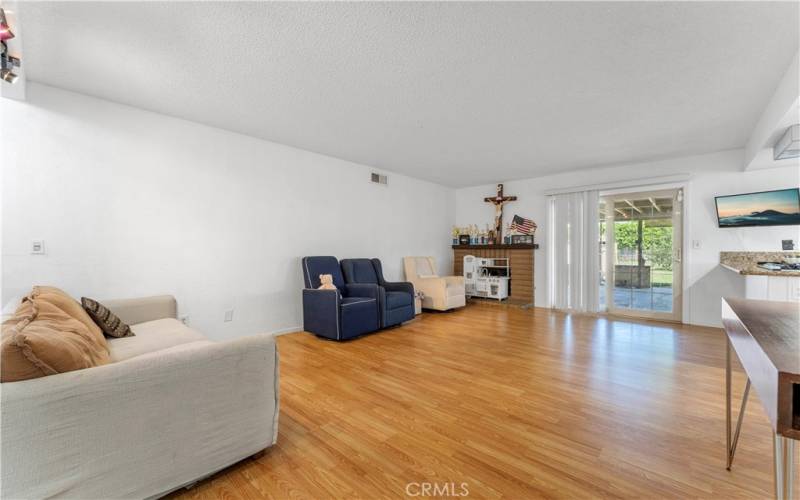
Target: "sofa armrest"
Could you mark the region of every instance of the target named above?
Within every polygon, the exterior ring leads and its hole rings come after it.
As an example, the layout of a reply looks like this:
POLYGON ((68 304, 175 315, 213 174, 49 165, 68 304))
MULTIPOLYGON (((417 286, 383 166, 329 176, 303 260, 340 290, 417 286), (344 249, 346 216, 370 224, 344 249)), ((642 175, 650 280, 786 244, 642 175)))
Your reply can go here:
POLYGON ((127 299, 105 300, 100 302, 121 319, 124 322, 130 325, 166 318, 177 318, 177 304, 175 298, 170 295, 157 296, 127 299))
POLYGON ((303 289, 302 301, 303 303, 303 314, 304 330, 318 335, 322 335, 331 338, 338 338, 340 326, 339 322, 340 306, 340 295, 338 290, 323 290, 311 288, 303 289))
POLYGON ((414 295, 414 285, 409 282, 384 282, 382 285, 386 291, 395 292, 404 292, 409 294, 414 295))
POLYGON ((434 278, 416 278, 415 283, 416 289, 422 292, 427 297, 444 296, 446 293, 446 289, 447 283, 445 278, 436 277, 434 278))
POLYGON ((257 335, 220 343, 201 341, 181 345, 107 365, 29 380, 2 384, 2 480, 0 494, 3 498, 41 498, 59 496, 91 498, 146 498, 160 495, 234 463, 275 443, 277 435, 278 399, 278 355, 274 337, 270 335, 257 335))
POLYGON ((456 285, 465 286, 465 278, 462 276, 448 276, 444 277, 445 280, 447 285, 456 285))

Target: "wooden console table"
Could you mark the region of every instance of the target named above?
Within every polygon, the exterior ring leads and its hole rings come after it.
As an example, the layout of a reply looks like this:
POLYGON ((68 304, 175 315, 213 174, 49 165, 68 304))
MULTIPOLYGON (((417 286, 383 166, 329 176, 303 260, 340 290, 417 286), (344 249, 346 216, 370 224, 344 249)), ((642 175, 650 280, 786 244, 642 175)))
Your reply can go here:
POLYGON ((507 245, 502 245, 452 245, 453 253, 453 274, 457 276, 463 276, 463 259, 467 255, 484 258, 509 258, 510 276, 509 302, 517 304, 534 304, 534 250, 538 248, 539 244, 525 244, 507 245))
POLYGON ((775 494, 779 500, 792 499, 792 494, 795 469, 793 465, 795 440, 800 440, 800 303, 724 298, 722 302, 722 319, 727 336, 726 379, 727 469, 731 468, 750 388, 754 388, 758 394, 773 429, 775 494), (731 348, 735 350, 748 378, 743 395, 735 431, 732 435, 731 394, 731 348))

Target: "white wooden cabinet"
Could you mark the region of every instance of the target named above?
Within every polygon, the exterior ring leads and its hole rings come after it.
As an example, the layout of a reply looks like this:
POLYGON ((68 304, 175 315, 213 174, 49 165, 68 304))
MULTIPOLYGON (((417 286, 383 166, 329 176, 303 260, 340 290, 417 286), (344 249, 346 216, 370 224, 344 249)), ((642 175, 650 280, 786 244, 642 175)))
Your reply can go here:
POLYGON ((782 301, 800 301, 800 277, 765 276, 759 275, 748 275, 746 278, 746 297, 749 299, 782 301))

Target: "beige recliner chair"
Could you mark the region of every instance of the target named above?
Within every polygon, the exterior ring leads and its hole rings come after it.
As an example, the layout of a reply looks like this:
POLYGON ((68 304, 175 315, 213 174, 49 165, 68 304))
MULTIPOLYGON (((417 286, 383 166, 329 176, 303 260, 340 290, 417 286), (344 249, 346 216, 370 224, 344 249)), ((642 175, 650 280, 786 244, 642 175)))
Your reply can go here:
POLYGON ((439 277, 436 273, 435 263, 432 257, 404 257, 404 267, 406 280, 414 284, 415 290, 421 291, 424 295, 422 303, 423 308, 443 311, 465 306, 466 302, 464 277, 455 276, 439 277))

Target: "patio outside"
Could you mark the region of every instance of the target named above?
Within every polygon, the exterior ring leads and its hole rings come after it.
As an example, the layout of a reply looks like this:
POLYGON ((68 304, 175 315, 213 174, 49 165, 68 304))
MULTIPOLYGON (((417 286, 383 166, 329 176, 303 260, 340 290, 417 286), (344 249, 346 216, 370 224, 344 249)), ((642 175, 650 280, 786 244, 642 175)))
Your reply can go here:
MULTIPOLYGON (((668 198, 646 198, 616 201, 613 206, 613 216, 614 235, 613 262, 613 304, 615 308, 662 312, 668 313, 672 311, 673 301, 673 245, 672 200, 668 198)), ((601 248, 601 265, 602 273, 600 289, 600 304, 606 304, 606 296, 609 287, 606 278, 609 274, 605 264, 605 244, 601 248)), ((605 221, 601 217, 601 241, 605 243, 605 221)))
MULTIPOLYGON (((654 286, 642 289, 628 288, 614 288, 614 306, 617 308, 623 308, 655 311, 660 312, 672 312, 673 293, 671 286, 654 286)), ((600 304, 606 304, 606 287, 604 282, 600 287, 600 304)))

